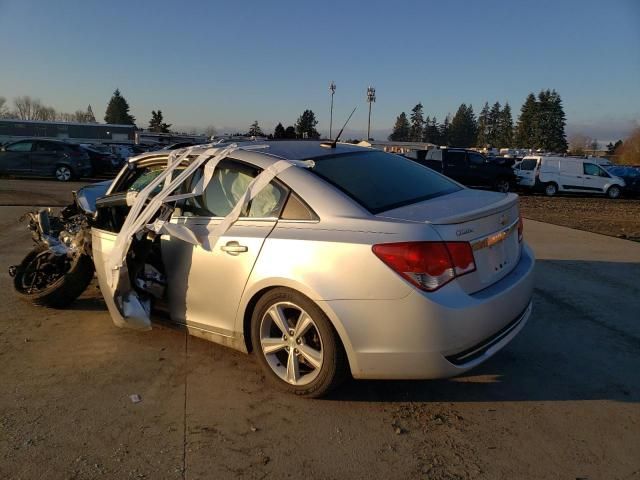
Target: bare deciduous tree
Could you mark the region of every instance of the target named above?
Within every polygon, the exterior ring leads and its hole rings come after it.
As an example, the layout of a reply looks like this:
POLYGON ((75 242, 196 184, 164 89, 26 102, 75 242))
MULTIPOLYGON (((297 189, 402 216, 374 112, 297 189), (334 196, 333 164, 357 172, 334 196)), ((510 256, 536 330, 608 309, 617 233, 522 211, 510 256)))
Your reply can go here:
POLYGON ((32 120, 34 112, 34 100, 29 96, 22 96, 14 98, 14 103, 16 110, 17 118, 21 120, 32 120))
POLYGON ((625 139, 621 146, 616 150, 616 154, 619 155, 617 161, 618 163, 630 165, 636 165, 640 164, 640 128, 636 128, 627 139, 625 139))
POLYGON ((586 148, 587 150, 592 142, 591 138, 585 135, 578 133, 569 136, 569 150, 571 154, 578 155, 584 155, 586 148))
POLYGON ((1 96, 0 97, 0 118, 7 118, 9 115, 9 111, 6 106, 6 98, 1 96))
POLYGON ((204 134, 208 137, 210 138, 216 135, 218 133, 217 132, 216 128, 212 125, 208 125, 208 126, 204 128, 204 134))

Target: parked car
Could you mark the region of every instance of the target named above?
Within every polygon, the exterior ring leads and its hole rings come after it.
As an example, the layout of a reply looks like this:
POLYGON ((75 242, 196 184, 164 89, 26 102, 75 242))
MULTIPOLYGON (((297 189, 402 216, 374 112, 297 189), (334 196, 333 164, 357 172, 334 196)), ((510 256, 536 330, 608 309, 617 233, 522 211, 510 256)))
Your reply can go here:
POLYGON ((612 166, 606 169, 609 174, 622 179, 625 183, 624 194, 634 196, 640 195, 640 167, 626 166, 612 166))
POLYGON ((122 164, 122 163, 109 149, 102 146, 90 144, 81 144, 80 146, 86 151, 90 158, 92 169, 92 173, 96 175, 113 173, 118 171, 122 164))
POLYGON ((575 193, 605 194, 611 199, 619 198, 625 186, 624 180, 610 174, 602 167, 592 162, 592 159, 546 156, 526 156, 515 170, 518 177, 518 183, 521 187, 543 192, 548 196, 552 196, 560 192, 575 193))
MULTIPOLYGON (((330 147, 313 141, 265 142, 265 150, 237 150, 217 165, 204 192, 189 199, 179 194, 169 210, 163 209, 169 224, 182 226, 211 248, 192 244, 170 234, 132 236, 127 276, 134 291, 148 302, 154 315, 162 313, 194 335, 246 352, 254 352, 266 376, 282 387, 298 395, 320 396, 335 386, 350 372, 355 378, 402 379, 440 378, 459 374, 482 363, 507 344, 523 328, 531 312, 534 255, 524 242, 517 195, 468 189, 416 162, 380 151, 347 144, 330 147), (217 239, 212 229, 233 212, 253 178, 281 161, 313 160, 303 166, 288 168, 268 183, 252 201, 242 204, 242 217, 217 239)), ((92 257, 109 312, 117 325, 150 328, 148 310, 127 317, 112 295, 110 259, 134 197, 149 192, 160 192, 162 184, 151 183, 167 166, 168 153, 153 152, 136 158, 118 174, 105 195, 96 202, 97 215, 92 218, 92 257)), ((204 165, 185 178, 176 192, 189 192, 205 178, 204 165)), ((206 150, 196 147, 185 161, 174 166, 183 169, 206 150)))
POLYGON ((481 154, 472 150, 456 148, 439 148, 426 151, 424 158, 418 157, 414 160, 467 186, 490 188, 502 192, 508 192, 516 185, 517 179, 512 169, 508 166, 489 161, 481 154))
POLYGON ((120 165, 124 164, 129 158, 138 154, 134 149, 133 145, 129 144, 107 143, 101 144, 110 149, 111 153, 116 157, 120 165))
POLYGON ((192 142, 179 142, 177 143, 170 144, 168 145, 164 146, 159 150, 172 150, 189 147, 194 145, 194 143, 192 142))
POLYGON ((0 147, 0 173, 24 176, 51 176, 60 181, 66 181, 83 176, 89 176, 92 172, 91 162, 88 153, 77 144, 62 141, 33 139, 23 139, 0 147))

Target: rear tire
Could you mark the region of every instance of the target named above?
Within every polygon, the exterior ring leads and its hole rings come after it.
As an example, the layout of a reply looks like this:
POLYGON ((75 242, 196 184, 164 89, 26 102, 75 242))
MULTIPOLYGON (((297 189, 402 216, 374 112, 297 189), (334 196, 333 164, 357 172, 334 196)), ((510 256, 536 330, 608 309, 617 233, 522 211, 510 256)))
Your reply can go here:
POLYGON ((621 195, 621 188, 616 185, 610 186, 606 193, 609 198, 612 199, 618 199, 621 195))
POLYGON ((499 192, 503 193, 507 193, 511 190, 511 186, 509 180, 504 178, 500 178, 495 182, 494 187, 494 189, 499 192))
POLYGON ((554 183, 547 183, 544 188, 544 192, 546 196, 554 196, 557 194, 558 190, 558 186, 554 183))
POLYGON ((55 178, 59 181, 66 182, 71 180, 73 176, 73 174, 71 170, 68 166, 64 165, 57 165, 54 174, 55 178))
POLYGON ((65 308, 82 294, 93 278, 94 268, 92 259, 87 255, 79 255, 73 259, 68 271, 46 287, 38 290, 31 291, 25 286, 30 283, 28 270, 33 261, 48 249, 41 247, 36 247, 28 254, 16 269, 14 279, 14 289, 20 299, 35 305, 53 308, 65 308))
POLYGON ((251 336, 253 348, 262 369, 269 380, 285 391, 302 396, 316 398, 324 395, 344 381, 349 371, 347 357, 338 335, 330 321, 321 309, 312 301, 298 292, 284 288, 275 288, 264 295, 257 303, 251 319, 251 336), (308 327, 301 327, 304 318, 308 327), (299 336, 299 327, 304 329, 299 336), (284 334, 283 329, 289 331, 284 334))

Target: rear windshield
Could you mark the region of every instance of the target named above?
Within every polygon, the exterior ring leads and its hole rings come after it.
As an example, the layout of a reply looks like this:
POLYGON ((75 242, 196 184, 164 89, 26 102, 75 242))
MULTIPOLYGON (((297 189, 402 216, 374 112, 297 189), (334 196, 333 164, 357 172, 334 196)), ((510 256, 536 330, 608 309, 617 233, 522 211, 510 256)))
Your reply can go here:
POLYGON ((328 156, 314 159, 315 163, 314 172, 318 175, 344 192, 372 213, 378 213, 454 192, 461 189, 458 185, 428 168, 406 158, 378 151, 368 151, 328 156))

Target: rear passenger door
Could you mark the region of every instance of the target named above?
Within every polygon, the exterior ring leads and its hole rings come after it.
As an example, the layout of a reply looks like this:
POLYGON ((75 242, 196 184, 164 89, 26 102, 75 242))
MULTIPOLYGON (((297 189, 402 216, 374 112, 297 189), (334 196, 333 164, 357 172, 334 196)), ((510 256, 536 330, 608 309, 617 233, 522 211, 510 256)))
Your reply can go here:
POLYGON ((488 165, 486 165, 485 157, 478 153, 471 152, 467 152, 468 170, 468 181, 470 185, 484 185, 482 186, 492 185, 494 179, 490 177, 488 165))
MULTIPOLYGON (((287 189, 276 181, 272 181, 249 205, 238 221, 218 240, 211 250, 168 236, 162 236, 162 256, 167 275, 169 310, 173 321, 228 337, 235 336, 234 325, 236 312, 245 286, 265 239, 275 226, 288 194, 287 189)), ((257 168, 232 160, 225 160, 216 167, 214 175, 202 196, 191 199, 184 205, 180 216, 172 218, 171 222, 189 226, 199 238, 209 238, 212 242, 211 232, 231 211, 251 181, 259 172, 257 168)), ((199 174, 195 174, 192 183, 199 180, 199 174)))
POLYGON ((56 163, 63 154, 64 150, 64 146, 53 142, 41 141, 36 141, 32 150, 31 157, 31 166, 33 174, 47 176, 51 174, 54 170, 56 163))
POLYGON ((449 177, 463 184, 467 185, 469 180, 467 173, 466 154, 464 151, 447 151, 444 155, 444 169, 443 173, 449 177))

